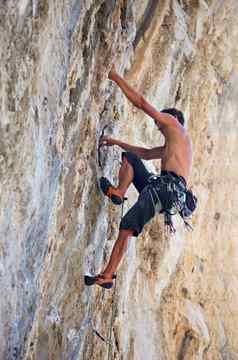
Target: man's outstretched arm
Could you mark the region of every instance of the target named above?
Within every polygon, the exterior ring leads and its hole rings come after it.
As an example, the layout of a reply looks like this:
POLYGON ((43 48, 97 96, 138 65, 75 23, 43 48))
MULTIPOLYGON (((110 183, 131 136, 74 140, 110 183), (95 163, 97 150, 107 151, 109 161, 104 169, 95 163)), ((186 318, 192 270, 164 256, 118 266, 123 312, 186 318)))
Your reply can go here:
POLYGON ((134 105, 138 108, 141 108, 142 100, 143 97, 139 94, 128 84, 126 80, 125 80, 117 73, 114 64, 108 76, 110 80, 114 81, 121 89, 126 96, 129 100, 134 105))
POLYGON ((148 115, 154 119, 158 126, 159 125, 174 125, 178 122, 171 116, 171 115, 157 111, 153 106, 146 101, 142 95, 141 95, 127 83, 127 81, 120 76, 117 72, 116 72, 114 64, 108 76, 110 80, 114 81, 121 89, 122 91, 129 100, 134 105, 138 108, 142 110, 148 115))
POLYGON ((135 154, 140 158, 146 160, 158 159, 162 158, 163 154, 164 148, 163 146, 149 149, 132 145, 123 142, 119 140, 107 137, 103 137, 100 142, 100 146, 108 146, 117 145, 123 149, 127 151, 131 152, 135 154))

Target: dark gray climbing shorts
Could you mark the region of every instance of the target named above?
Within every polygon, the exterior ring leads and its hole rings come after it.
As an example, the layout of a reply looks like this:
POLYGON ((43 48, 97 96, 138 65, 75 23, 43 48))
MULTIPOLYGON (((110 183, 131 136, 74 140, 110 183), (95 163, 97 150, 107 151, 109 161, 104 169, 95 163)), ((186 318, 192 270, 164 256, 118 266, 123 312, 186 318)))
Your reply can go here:
MULTIPOLYGON (((141 233, 144 226, 149 221, 154 217, 155 213, 155 207, 153 203, 149 189, 151 185, 148 185, 142 190, 136 203, 132 207, 125 215, 122 219, 120 225, 120 229, 125 229, 129 230, 129 229, 133 230, 133 236, 137 237, 141 233)), ((157 211, 163 210, 161 204, 157 200, 156 205, 157 211)))
POLYGON ((158 179, 162 180, 153 180, 153 174, 149 173, 140 158, 130 152, 122 152, 122 158, 126 157, 127 161, 132 165, 134 172, 133 184, 139 193, 139 197, 137 201, 131 209, 126 214, 122 219, 120 225, 120 229, 134 230, 133 235, 138 236, 141 232, 145 224, 153 218, 155 214, 155 206, 156 208, 156 212, 162 212, 163 209, 171 209, 173 205, 173 192, 167 190, 167 185, 168 181, 173 183, 174 181, 178 184, 179 182, 183 184, 185 190, 186 186, 186 182, 185 179, 171 171, 162 171, 158 179))
POLYGON ((126 157, 127 161, 132 165, 134 172, 134 176, 133 183, 135 187, 139 193, 139 197, 137 201, 134 205, 126 214, 122 219, 120 225, 120 229, 130 229, 134 231, 132 236, 138 236, 141 232, 145 224, 151 220, 154 217, 155 213, 154 207, 149 190, 149 179, 152 174, 147 170, 142 161, 138 156, 130 152, 122 152, 122 158, 126 157))

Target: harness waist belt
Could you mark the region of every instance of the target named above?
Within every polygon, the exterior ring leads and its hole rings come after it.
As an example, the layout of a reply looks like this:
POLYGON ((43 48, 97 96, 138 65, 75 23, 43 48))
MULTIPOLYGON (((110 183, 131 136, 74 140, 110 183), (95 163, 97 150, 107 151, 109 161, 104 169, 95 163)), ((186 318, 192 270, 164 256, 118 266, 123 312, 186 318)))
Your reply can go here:
POLYGON ((151 183, 155 182, 161 179, 165 179, 173 181, 179 186, 182 188, 180 189, 186 191, 187 186, 186 181, 184 178, 184 177, 178 175, 172 171, 168 171, 162 170, 160 175, 157 175, 153 174, 149 177, 148 182, 151 183))

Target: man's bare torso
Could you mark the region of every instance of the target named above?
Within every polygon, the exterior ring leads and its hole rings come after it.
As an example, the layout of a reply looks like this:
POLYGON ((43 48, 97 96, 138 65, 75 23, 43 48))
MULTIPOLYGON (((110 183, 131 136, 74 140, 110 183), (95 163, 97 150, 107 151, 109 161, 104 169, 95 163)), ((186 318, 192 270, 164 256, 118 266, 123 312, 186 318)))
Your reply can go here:
POLYGON ((160 154, 161 162, 161 169, 163 170, 172 171, 188 180, 192 164, 192 146, 191 141, 185 129, 181 129, 180 127, 172 127, 170 126, 162 132, 165 137, 165 145, 163 148, 162 154, 160 154))

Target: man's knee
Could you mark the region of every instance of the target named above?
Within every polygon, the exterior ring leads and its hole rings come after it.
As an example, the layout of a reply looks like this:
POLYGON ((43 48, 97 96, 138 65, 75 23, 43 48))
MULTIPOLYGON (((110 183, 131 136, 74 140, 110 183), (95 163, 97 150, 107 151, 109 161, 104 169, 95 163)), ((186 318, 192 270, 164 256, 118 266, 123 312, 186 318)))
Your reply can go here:
POLYGON ((123 152, 122 155, 122 161, 127 161, 133 168, 139 160, 140 161, 142 160, 135 154, 131 152, 123 152))
POLYGON ((148 185, 147 181, 150 175, 142 161, 137 155, 131 152, 123 152, 122 154, 122 158, 126 158, 127 162, 130 164, 134 172, 133 183, 136 188, 138 190, 139 194, 147 184, 148 185))
POLYGON ((130 229, 124 229, 120 228, 119 231, 119 237, 122 239, 126 239, 133 236, 134 230, 130 229))

